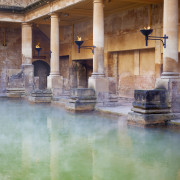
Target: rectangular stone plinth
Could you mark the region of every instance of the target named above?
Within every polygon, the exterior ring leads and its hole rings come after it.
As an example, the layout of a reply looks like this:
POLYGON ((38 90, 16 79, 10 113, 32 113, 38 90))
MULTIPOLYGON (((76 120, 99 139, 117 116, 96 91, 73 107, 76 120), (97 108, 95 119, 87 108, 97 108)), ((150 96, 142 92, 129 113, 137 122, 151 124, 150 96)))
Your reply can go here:
POLYGON ((128 112, 128 124, 141 125, 149 126, 150 125, 162 125, 166 124, 166 122, 171 120, 174 119, 174 115, 171 113, 154 114, 143 114, 134 112, 130 112, 129 114, 128 112))
POLYGON ((104 77, 90 77, 88 80, 88 88, 91 88, 95 90, 97 99, 97 105, 99 106, 103 106, 105 102, 108 102, 109 100, 109 82, 108 78, 104 77))
POLYGON ((93 89, 85 88, 79 88, 77 89, 72 89, 70 93, 71 94, 70 97, 69 101, 66 105, 66 109, 70 111, 78 112, 82 112, 93 111, 95 108, 96 100, 95 91, 93 89))
POLYGON ((49 90, 36 90, 32 92, 31 95, 31 97, 30 95, 28 99, 30 102, 37 103, 51 103, 52 96, 52 92, 49 90))
MULTIPOLYGON (((133 105, 133 107, 143 109, 149 110, 158 109, 168 109, 170 108, 170 104, 168 102, 168 92, 164 89, 157 89, 153 90, 135 90, 134 95, 135 102, 134 100, 133 105)), ((150 113, 152 113, 151 111, 150 113)))
POLYGON ((51 90, 54 97, 56 97, 62 95, 63 91, 63 77, 58 75, 57 76, 53 75, 49 75, 51 76, 48 76, 47 81, 47 85, 48 89, 49 89, 51 90))
POLYGON ((20 98, 25 96, 25 89, 23 88, 8 88, 7 90, 6 88, 6 93, 7 97, 12 98, 20 98))
POLYGON ((170 79, 158 79, 157 78, 155 87, 158 88, 162 88, 166 89, 167 93, 168 91, 169 97, 169 103, 171 106, 171 111, 175 113, 180 113, 180 78, 176 79, 168 78, 170 79))

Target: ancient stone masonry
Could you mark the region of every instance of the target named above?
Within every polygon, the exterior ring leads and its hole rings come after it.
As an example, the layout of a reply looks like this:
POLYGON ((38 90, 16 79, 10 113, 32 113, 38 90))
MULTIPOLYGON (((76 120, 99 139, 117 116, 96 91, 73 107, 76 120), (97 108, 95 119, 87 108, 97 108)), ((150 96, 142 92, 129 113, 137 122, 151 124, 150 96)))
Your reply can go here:
POLYGON ((0 6, 4 5, 5 6, 14 6, 25 7, 41 0, 0 0, 0 6))
POLYGON ((128 116, 128 120, 130 124, 141 125, 146 125, 144 126, 151 125, 155 125, 159 124, 163 125, 168 121, 173 119, 175 117, 174 116, 171 112, 169 100, 169 96, 168 91, 167 91, 164 89, 157 89, 153 90, 135 90, 134 97, 135 101, 134 99, 133 105, 132 112, 130 112, 128 116))
POLYGON ((69 101, 66 106, 66 109, 72 111, 76 112, 80 112, 93 111, 95 109, 96 101, 96 97, 94 89, 86 88, 78 88, 76 89, 71 89, 70 97, 69 101))

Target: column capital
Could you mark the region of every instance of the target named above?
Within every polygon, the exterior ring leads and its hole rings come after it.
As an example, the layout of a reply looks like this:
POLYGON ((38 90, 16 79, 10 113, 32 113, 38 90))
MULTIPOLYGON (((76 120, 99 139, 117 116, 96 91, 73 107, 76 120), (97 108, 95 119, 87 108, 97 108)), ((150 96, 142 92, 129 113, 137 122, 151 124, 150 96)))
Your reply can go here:
POLYGON ((104 3, 104 0, 93 0, 93 3, 104 3))
POLYGON ((32 24, 27 22, 23 22, 22 25, 23 27, 27 26, 28 27, 32 27, 32 24))
POLYGON ((59 18, 59 14, 57 13, 52 12, 52 13, 49 14, 51 18, 59 18))

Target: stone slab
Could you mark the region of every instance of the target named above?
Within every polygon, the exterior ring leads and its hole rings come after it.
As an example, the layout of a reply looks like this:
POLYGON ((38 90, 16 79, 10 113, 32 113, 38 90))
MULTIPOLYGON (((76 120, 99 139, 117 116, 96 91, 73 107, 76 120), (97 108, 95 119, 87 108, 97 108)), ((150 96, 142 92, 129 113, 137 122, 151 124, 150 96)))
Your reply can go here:
POLYGON ((72 89, 70 92, 70 97, 69 101, 66 105, 66 109, 71 111, 78 112, 82 112, 93 111, 95 108, 96 103, 96 99, 95 90, 90 88, 79 88, 75 89, 72 89))
POLYGON ((135 90, 134 93, 134 97, 135 101, 133 103, 133 107, 143 109, 150 109, 148 110, 157 109, 166 109, 170 108, 170 104, 167 102, 169 102, 168 95, 168 91, 164 89, 155 89, 153 90, 135 90))
POLYGON ((174 119, 174 115, 172 113, 156 114, 144 114, 133 112, 129 112, 128 115, 128 123, 131 124, 148 125, 156 125, 161 124, 161 125, 166 123, 166 122, 174 119))
POLYGON ((170 113, 171 112, 170 108, 166 109, 145 109, 137 108, 133 107, 131 110, 135 112, 141 113, 144 114, 155 114, 170 113))

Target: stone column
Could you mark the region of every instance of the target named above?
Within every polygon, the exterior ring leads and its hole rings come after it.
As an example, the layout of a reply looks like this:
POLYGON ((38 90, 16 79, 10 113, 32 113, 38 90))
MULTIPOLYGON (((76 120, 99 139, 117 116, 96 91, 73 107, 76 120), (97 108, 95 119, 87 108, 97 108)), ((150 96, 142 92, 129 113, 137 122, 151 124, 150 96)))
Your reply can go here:
POLYGON ((50 39, 51 37, 50 41, 51 53, 50 70, 50 75, 55 75, 59 76, 60 75, 59 68, 59 19, 58 14, 51 14, 51 30, 50 39))
POLYGON ((48 76, 47 85, 49 90, 50 89, 51 89, 54 96, 57 96, 61 94, 62 92, 63 83, 63 79, 60 75, 59 68, 59 18, 58 14, 54 13, 52 13, 51 16, 51 25, 50 42, 51 51, 50 68, 50 76, 48 76))
POLYGON ((169 94, 169 98, 168 100, 170 104, 172 112, 176 113, 176 112, 180 113, 180 80, 178 70, 178 19, 178 0, 164 0, 164 33, 168 36, 166 48, 163 49, 163 72, 161 78, 156 80, 156 84, 155 87, 159 89, 165 89, 167 90, 169 94))
POLYGON ((97 98, 97 102, 102 104, 103 102, 103 105, 105 101, 107 101, 109 93, 109 82, 104 73, 104 15, 103 4, 103 0, 93 0, 94 5, 93 8, 93 45, 96 46, 95 51, 93 57, 93 72, 91 77, 89 78, 88 82, 88 86, 89 88, 93 88, 96 92, 97 98))
POLYGON ((34 87, 34 66, 32 64, 32 24, 26 23, 22 23, 22 63, 21 68, 24 75, 23 77, 24 79, 24 83, 25 91, 26 95, 29 95, 32 91, 34 87))
POLYGON ((96 46, 94 55, 93 56, 93 76, 100 76, 104 77, 104 15, 103 4, 103 0, 94 0, 93 17, 93 45, 96 46))
POLYGON ((28 23, 22 23, 22 63, 23 65, 32 64, 32 25, 28 23))
POLYGON ((162 78, 176 78, 179 76, 178 69, 178 39, 178 0, 164 0, 164 35, 165 33, 168 37, 167 42, 167 47, 163 49, 163 71, 162 78))

